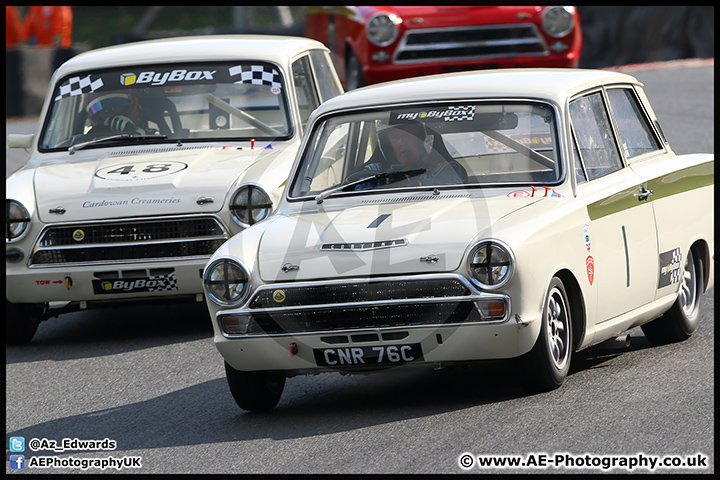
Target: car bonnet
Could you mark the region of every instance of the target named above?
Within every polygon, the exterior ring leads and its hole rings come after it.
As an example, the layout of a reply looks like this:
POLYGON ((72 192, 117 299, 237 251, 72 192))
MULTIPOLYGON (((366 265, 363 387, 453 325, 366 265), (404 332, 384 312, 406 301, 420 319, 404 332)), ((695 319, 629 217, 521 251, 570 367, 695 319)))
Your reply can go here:
POLYGON ((261 279, 265 282, 275 282, 345 277, 449 272, 458 269, 470 243, 480 236, 491 236, 494 222, 524 205, 504 195, 491 198, 472 198, 468 196, 447 194, 433 199, 410 201, 401 204, 393 203, 356 205, 339 211, 329 212, 319 209, 315 212, 276 218, 267 228, 260 243, 257 260, 261 279))
POLYGON ((123 217, 217 212, 223 205, 229 189, 241 173, 256 163, 267 161, 278 154, 278 150, 224 148, 215 146, 179 149, 169 145, 166 152, 153 147, 144 154, 140 148, 120 155, 98 150, 75 154, 83 159, 70 164, 58 157, 56 161, 46 160, 36 167, 34 181, 39 217, 44 222, 84 221, 123 217))

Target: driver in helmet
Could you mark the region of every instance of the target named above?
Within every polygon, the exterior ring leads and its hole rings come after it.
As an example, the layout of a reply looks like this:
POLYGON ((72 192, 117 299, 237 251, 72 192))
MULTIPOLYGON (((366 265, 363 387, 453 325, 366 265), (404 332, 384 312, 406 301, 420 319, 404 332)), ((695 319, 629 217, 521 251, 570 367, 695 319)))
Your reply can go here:
MULTIPOLYGON (((420 185, 461 184, 465 178, 462 166, 451 158, 440 138, 435 139, 435 134, 428 133, 424 125, 417 122, 410 122, 386 128, 378 133, 378 148, 361 171, 382 173, 387 172, 402 171, 425 167, 426 171, 420 178, 420 185)), ((360 184, 357 189, 372 188, 372 185, 360 184)))
POLYGON ((91 128, 87 135, 92 138, 105 134, 119 133, 138 134, 143 135, 147 133, 144 129, 139 126, 140 120, 140 106, 138 100, 128 92, 105 92, 86 95, 86 109, 91 128))

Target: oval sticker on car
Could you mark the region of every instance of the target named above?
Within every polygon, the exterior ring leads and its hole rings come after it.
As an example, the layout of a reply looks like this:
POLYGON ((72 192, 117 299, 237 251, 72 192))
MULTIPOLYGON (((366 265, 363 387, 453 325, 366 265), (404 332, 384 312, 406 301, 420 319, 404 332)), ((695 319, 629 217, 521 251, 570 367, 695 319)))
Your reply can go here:
POLYGON ((163 176, 174 174, 186 169, 188 166, 185 162, 171 161, 119 164, 100 169, 95 172, 95 176, 106 180, 117 181, 137 181, 148 180, 163 176))

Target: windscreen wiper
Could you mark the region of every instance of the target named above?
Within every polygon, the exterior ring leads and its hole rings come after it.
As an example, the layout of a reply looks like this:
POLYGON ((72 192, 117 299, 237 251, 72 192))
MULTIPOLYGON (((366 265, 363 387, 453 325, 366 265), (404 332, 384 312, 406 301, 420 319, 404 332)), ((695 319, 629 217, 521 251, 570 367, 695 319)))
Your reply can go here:
POLYGON ((321 204, 324 200, 326 198, 338 191, 346 191, 357 185, 369 182, 380 181, 378 185, 386 185, 405 179, 420 175, 427 171, 423 168, 419 168, 405 171, 389 172, 376 174, 345 184, 330 188, 318 194, 315 198, 317 204, 321 204))
POLYGON ((144 135, 128 134, 118 134, 105 137, 99 137, 89 141, 70 146, 68 150, 70 154, 74 154, 77 151, 89 145, 105 141, 121 139, 123 138, 136 140, 141 139, 146 139, 150 138, 157 139, 167 139, 167 135, 148 134, 144 135))

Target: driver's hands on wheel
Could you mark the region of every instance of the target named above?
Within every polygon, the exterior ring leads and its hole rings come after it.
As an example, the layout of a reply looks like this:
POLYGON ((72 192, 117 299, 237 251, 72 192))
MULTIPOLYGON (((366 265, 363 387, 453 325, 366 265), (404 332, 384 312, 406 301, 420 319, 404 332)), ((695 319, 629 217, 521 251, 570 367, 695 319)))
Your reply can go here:
POLYGON ((111 132, 138 134, 142 135, 146 133, 142 128, 136 126, 131 119, 123 115, 118 115, 110 118, 106 118, 103 123, 111 132))

